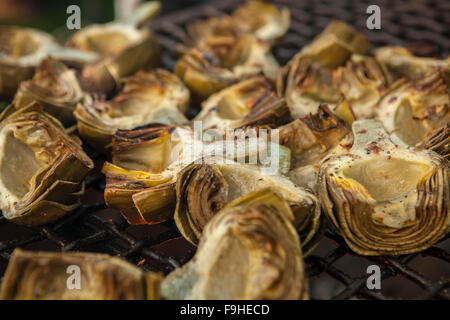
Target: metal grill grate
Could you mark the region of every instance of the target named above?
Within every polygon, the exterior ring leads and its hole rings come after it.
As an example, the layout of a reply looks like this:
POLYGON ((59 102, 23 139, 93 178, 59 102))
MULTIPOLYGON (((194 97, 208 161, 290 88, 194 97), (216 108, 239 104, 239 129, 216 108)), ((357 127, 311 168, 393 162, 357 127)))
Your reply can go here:
MULTIPOLYGON (((116 210, 108 209, 103 200, 104 176, 98 171, 106 157, 85 145, 85 150, 96 161, 96 168, 86 181, 86 194, 83 199, 83 205, 70 215, 55 223, 41 227, 27 227, 11 224, 4 218, 0 217, 0 274, 3 274, 14 248, 19 247, 29 250, 104 252, 122 257, 146 270, 167 273, 189 260, 195 252, 195 248, 182 238, 172 221, 156 225, 129 226, 116 210)), ((437 245, 420 253, 402 256, 362 257, 353 254, 338 235, 327 230, 326 236, 312 255, 306 259, 307 269, 310 279, 310 294, 313 299, 349 299, 353 298, 374 299, 405 298, 434 299, 450 299, 450 236, 437 245), (380 265, 382 277, 381 290, 369 290, 366 286, 366 267, 372 264, 380 265)), ((326 1, 279 0, 274 2, 288 6, 291 10, 292 18, 291 29, 282 42, 273 50, 280 63, 285 63, 304 45, 309 42, 333 19, 343 19, 364 33, 375 46, 391 44, 408 45, 418 54, 447 56, 450 48, 448 28, 450 24, 450 3, 444 0, 426 1, 356 1, 352 0, 326 1), (377 4, 381 7, 382 31, 372 31, 365 29, 366 9, 369 4, 377 4)), ((148 25, 157 35, 163 47, 163 66, 171 70, 176 62, 176 44, 183 35, 183 25, 191 21, 231 11, 242 0, 228 0, 196 7, 162 17, 148 25)))

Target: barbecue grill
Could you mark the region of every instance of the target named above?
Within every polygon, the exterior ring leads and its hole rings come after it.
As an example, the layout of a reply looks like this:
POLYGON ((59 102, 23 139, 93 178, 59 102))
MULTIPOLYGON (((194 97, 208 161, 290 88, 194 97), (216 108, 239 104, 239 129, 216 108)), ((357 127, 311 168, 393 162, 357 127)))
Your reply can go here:
MULTIPOLYGON (((103 200, 105 178, 99 171, 107 156, 91 148, 85 143, 83 147, 96 164, 96 168, 86 181, 86 193, 81 207, 55 223, 39 227, 26 227, 10 223, 4 218, 0 217, 0 274, 4 273, 13 250, 18 247, 28 250, 101 252, 122 257, 145 270, 167 273, 187 262, 196 251, 180 234, 172 221, 151 225, 139 225, 131 226, 123 219, 118 211, 107 208, 103 200)), ((352 253, 341 237, 328 230, 326 236, 312 254, 306 258, 307 270, 309 277, 310 294, 312 299, 450 299, 450 240, 449 236, 436 245, 420 253, 398 256, 364 257, 352 253), (367 266, 374 264, 381 268, 381 290, 367 289, 367 266)), ((303 46, 309 42, 333 19, 345 20, 366 36, 374 46, 389 45, 407 45, 416 55, 448 56, 450 48, 449 28, 450 24, 450 2, 443 0, 400 1, 320 0, 315 1, 289 0, 276 0, 276 4, 287 6, 291 9, 291 28, 281 43, 274 48, 275 55, 281 64, 285 63, 303 46), (375 3, 381 7, 381 30, 367 30, 366 25, 366 7, 375 3)), ((209 3, 166 15, 151 22, 148 26, 157 36, 163 48, 163 67, 172 70, 176 62, 178 44, 184 36, 184 25, 192 21, 231 12, 243 0, 228 0, 209 3)))

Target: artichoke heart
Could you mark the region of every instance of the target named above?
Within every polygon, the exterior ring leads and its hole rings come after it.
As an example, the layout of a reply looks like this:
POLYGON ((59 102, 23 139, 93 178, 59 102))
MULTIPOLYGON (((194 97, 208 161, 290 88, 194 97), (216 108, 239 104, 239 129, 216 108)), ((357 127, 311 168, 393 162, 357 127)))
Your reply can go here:
POLYGON ((228 205, 213 217, 206 225, 195 256, 192 260, 182 267, 173 271, 163 281, 161 285, 161 295, 167 299, 289 299, 308 299, 306 275, 298 236, 292 224, 293 220, 293 215, 287 203, 271 189, 267 188, 259 190, 237 199, 228 205))
POLYGON ((183 114, 189 105, 190 93, 181 80, 171 73, 161 69, 156 69, 152 71, 139 71, 134 75, 121 80, 123 87, 115 97, 107 102, 97 99, 91 99, 79 104, 74 113, 78 121, 78 130, 81 136, 95 146, 102 148, 110 144, 114 132, 118 129, 128 130, 151 123, 174 124, 181 124, 188 121, 183 114))
POLYGON ((131 16, 126 21, 115 21, 105 24, 94 24, 82 29, 74 34, 66 43, 67 47, 75 48, 89 52, 94 52, 102 57, 98 62, 87 65, 83 68, 82 76, 84 89, 91 92, 110 92, 118 88, 120 78, 130 75, 141 69, 152 68, 159 65, 161 50, 157 40, 150 30, 137 28, 154 16, 160 9, 160 3, 156 1, 152 1, 141 4, 131 16))
POLYGON ((224 132, 228 129, 233 129, 258 126, 276 127, 291 120, 289 108, 283 99, 277 98, 270 82, 263 76, 257 76, 239 82, 212 95, 202 103, 202 110, 194 119, 194 121, 202 121, 202 126, 204 130, 214 129, 220 132, 224 132))
POLYGON ((423 140, 426 134, 441 127, 450 121, 450 107, 449 88, 446 83, 443 75, 439 72, 434 72, 418 80, 411 81, 401 84, 394 89, 381 100, 377 112, 377 116, 383 123, 387 131, 392 134, 392 139, 396 142, 410 146, 414 146, 423 140))
POLYGON ((81 253, 61 253, 24 251, 17 248, 13 253, 3 280, 0 295, 0 299, 5 300, 143 300, 160 299, 159 290, 163 275, 156 273, 144 272, 140 269, 119 258, 109 256, 105 254, 81 253), (79 280, 74 276, 79 275, 79 280))
POLYGON ((323 208, 333 228, 342 235, 350 248, 358 254, 367 255, 404 254, 420 251, 429 247, 442 238, 450 229, 449 203, 450 199, 449 182, 449 169, 445 160, 433 151, 407 148, 392 142, 379 120, 360 120, 353 123, 354 145, 348 153, 327 157, 322 161, 319 174, 319 194, 323 208))
POLYGON ((250 76, 258 74, 262 72, 270 79, 275 79, 278 68, 278 63, 270 51, 270 46, 265 42, 250 34, 232 34, 227 36, 214 37, 210 39, 206 45, 193 48, 186 52, 178 61, 174 70, 175 74, 184 81, 193 94, 203 99, 208 97, 212 94, 250 76))
POLYGON ((66 67, 64 64, 53 59, 45 59, 37 69, 32 79, 21 83, 14 99, 13 103, 16 108, 21 108, 27 106, 34 101, 39 102, 43 107, 45 111, 60 120, 64 126, 69 126, 75 123, 75 119, 73 113, 77 104, 84 100, 84 94, 73 71, 66 67))
POLYGON ((227 204, 240 197, 260 189, 270 187, 277 191, 290 206, 295 218, 293 222, 300 234, 304 253, 309 253, 315 246, 321 235, 322 228, 319 202, 316 196, 306 189, 297 186, 287 178, 281 175, 264 175, 257 166, 234 163, 223 163, 216 161, 216 163, 193 163, 183 169, 178 176, 176 184, 176 192, 177 202, 174 219, 179 230, 188 241, 196 245, 203 236, 203 231, 208 222, 227 204))
POLYGON ((51 116, 43 112, 35 103, 15 111, 12 105, 3 111, 0 126, 0 147, 2 151, 0 159, 0 208, 5 218, 13 222, 29 225, 39 225, 53 221, 71 211, 80 205, 80 197, 84 191, 84 178, 94 166, 93 162, 83 151, 79 142, 68 135, 61 123, 51 116))
POLYGON ((0 26, 0 97, 7 98, 12 98, 21 82, 32 78, 36 67, 38 67, 44 59, 51 57, 78 66, 94 62, 100 57, 92 52, 87 52, 61 47, 52 36, 44 32, 38 30, 26 28, 9 26, 0 26))
POLYGON ((394 73, 399 76, 409 79, 419 79, 431 72, 441 70, 445 72, 450 72, 450 56, 443 60, 429 57, 419 57, 415 56, 406 48, 395 46, 386 46, 375 49, 374 53, 376 58, 381 61, 394 73))

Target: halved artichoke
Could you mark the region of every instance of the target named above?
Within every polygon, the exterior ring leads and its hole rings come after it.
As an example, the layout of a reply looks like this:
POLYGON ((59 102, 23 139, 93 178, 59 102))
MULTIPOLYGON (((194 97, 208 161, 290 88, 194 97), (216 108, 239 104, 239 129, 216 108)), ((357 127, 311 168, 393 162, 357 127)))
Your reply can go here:
POLYGON ((392 142, 379 120, 360 120, 353 123, 354 144, 349 153, 328 157, 322 161, 319 176, 319 193, 323 208, 333 228, 342 235, 350 248, 358 254, 367 255, 404 254, 420 251, 429 247, 442 238, 450 229, 449 204, 450 200, 449 179, 449 169, 445 160, 433 151, 405 148, 392 142))
POLYGON ((189 105, 190 93, 181 80, 171 73, 161 69, 157 69, 148 72, 140 71, 134 75, 121 80, 123 87, 111 101, 93 100, 88 100, 78 105, 74 113, 78 121, 78 130, 81 136, 95 146, 103 148, 109 144, 116 129, 131 129, 151 123, 174 124, 181 124, 188 121, 183 114, 189 105))
POLYGON ((8 26, 0 26, 0 97, 8 98, 12 98, 16 91, 20 82, 32 78, 35 68, 39 66, 44 59, 50 57, 79 66, 96 61, 100 57, 96 54, 91 52, 84 52, 67 48, 61 47, 52 36, 44 32, 33 29, 8 26))
POLYGON ((170 209, 175 203, 175 183, 177 173, 186 165, 191 162, 192 142, 192 131, 187 128, 154 124, 132 130, 118 130, 113 138, 112 163, 105 162, 102 171, 106 176, 105 201, 108 206, 119 209, 127 221, 132 224, 158 223, 167 219, 172 213, 170 209))
POLYGON ((194 258, 184 266, 175 270, 164 279, 161 286, 161 295, 167 299, 308 299, 307 284, 300 244, 297 234, 292 224, 294 218, 289 206, 283 199, 270 189, 262 189, 235 200, 216 215, 207 223, 194 258))
POLYGON ((189 46, 194 47, 206 47, 213 38, 245 33, 254 35, 259 39, 272 43, 279 39, 288 31, 290 23, 290 13, 289 9, 285 7, 278 9, 275 5, 261 1, 251 1, 240 6, 230 15, 223 15, 219 17, 212 17, 205 20, 194 21, 186 26, 187 36, 182 39, 189 46))
POLYGON ((84 191, 84 179, 94 165, 91 159, 84 153, 78 140, 68 135, 60 122, 48 114, 42 112, 41 108, 35 104, 16 110, 11 104, 1 115, 0 132, 0 208, 5 218, 13 222, 29 225, 38 225, 54 221, 80 205, 80 197, 84 191))
POLYGON ((141 25, 154 16, 160 9, 160 3, 156 1, 152 1, 141 4, 136 10, 126 21, 115 21, 101 25, 97 24, 86 27, 74 34, 68 41, 66 46, 98 54, 102 56, 101 60, 95 63, 88 65, 83 69, 82 76, 85 90, 92 92, 110 92, 118 88, 120 78, 130 75, 140 69, 147 68, 152 68, 158 66, 160 62, 160 47, 155 36, 148 29, 136 29, 141 25))
POLYGON ((406 77, 408 79, 419 79, 431 72, 441 71, 450 72, 450 56, 442 60, 436 58, 420 57, 415 56, 406 48, 395 46, 384 46, 376 49, 374 53, 376 58, 383 63, 398 76, 406 77))
POLYGON ((265 42, 250 34, 242 34, 234 35, 233 34, 226 36, 218 36, 208 39, 208 43, 201 47, 191 49, 179 59, 174 70, 175 74, 184 81, 193 94, 203 99, 218 91, 247 77, 258 74, 262 72, 271 79, 275 78, 278 71, 278 63, 270 51, 270 46, 265 42))
POLYGON ((286 6, 279 9, 273 4, 263 1, 249 1, 249 2, 238 7, 231 15, 233 25, 242 32, 252 33, 258 38, 271 43, 279 39, 288 31, 290 24, 290 11, 286 6))
POLYGON ((331 68, 335 68, 344 64, 353 54, 357 54, 361 55, 367 53, 370 47, 370 44, 364 36, 356 31, 349 25, 345 22, 340 20, 334 20, 312 41, 312 43, 302 48, 302 50, 294 57, 292 61, 307 58, 315 62, 319 62, 326 67, 331 68))
POLYGON ((422 140, 426 134, 444 125, 450 121, 450 108, 449 87, 447 86, 444 78, 440 72, 434 72, 418 80, 406 82, 394 89, 381 100, 377 112, 377 116, 383 123, 387 131, 392 134, 392 139, 398 143, 414 146, 422 140))
POLYGON ((389 91, 394 79, 384 66, 373 58, 357 55, 352 55, 345 65, 332 69, 318 62, 314 62, 307 58, 300 56, 288 65, 284 78, 280 77, 277 84, 277 92, 284 97, 290 108, 292 116, 296 118, 315 112, 320 104, 327 104, 333 107, 337 105, 344 97, 351 106, 357 118, 369 118, 375 115, 377 105, 382 97, 389 91))
POLYGON ((351 109, 346 101, 342 101, 333 113, 327 105, 320 105, 317 113, 305 116, 279 128, 279 134, 280 142, 291 150, 292 168, 289 172, 288 176, 293 182, 302 187, 307 187, 317 193, 317 178, 319 169, 318 162, 331 152, 337 152, 337 149, 341 150, 345 146, 351 145, 352 141, 348 141, 351 137, 351 132, 350 127, 354 120, 354 116, 351 109))
POLYGON ((159 291, 160 283, 163 276, 156 273, 144 272, 140 269, 119 258, 109 256, 105 254, 81 253, 73 253, 33 252, 16 249, 13 253, 3 280, 0 295, 0 299, 5 300, 117 300, 151 300, 160 298, 159 291), (74 271, 79 273, 80 279, 79 288, 70 288, 69 284, 76 285, 70 281, 70 277, 75 275, 74 271))
POLYGON ((14 106, 18 109, 25 107, 34 101, 39 102, 43 107, 45 111, 55 117, 66 126, 72 125, 75 121, 73 113, 77 104, 84 100, 84 94, 73 71, 68 68, 62 63, 52 59, 45 59, 37 69, 32 79, 21 83, 13 101, 14 106))
POLYGON ((256 126, 276 127, 281 124, 287 123, 291 119, 289 109, 284 100, 277 98, 272 85, 265 76, 257 76, 239 82, 212 95, 202 103, 202 109, 198 115, 194 118, 194 121, 202 121, 203 130, 215 129, 219 132, 224 132, 229 129, 233 129, 256 126))
POLYGON ((290 206, 294 216, 294 224, 300 234, 303 251, 307 254, 314 248, 322 234, 322 228, 319 202, 315 195, 306 189, 297 186, 287 178, 281 175, 264 175, 257 166, 234 163, 217 162, 212 164, 204 163, 193 163, 183 169, 178 176, 176 187, 177 204, 174 217, 177 227, 185 238, 195 246, 203 236, 203 231, 208 222, 228 203, 242 196, 263 188, 270 187, 277 191, 290 206))

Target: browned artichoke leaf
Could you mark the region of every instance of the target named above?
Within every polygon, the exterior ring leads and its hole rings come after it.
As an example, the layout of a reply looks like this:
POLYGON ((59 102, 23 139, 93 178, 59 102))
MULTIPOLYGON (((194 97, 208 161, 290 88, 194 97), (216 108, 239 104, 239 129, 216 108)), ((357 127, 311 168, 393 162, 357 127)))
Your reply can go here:
POLYGON ((434 244, 444 236, 448 230, 450 221, 448 208, 450 199, 448 166, 443 158, 432 151, 403 147, 392 142, 379 120, 360 120, 353 123, 354 144, 348 153, 329 156, 322 161, 319 176, 319 194, 322 201, 322 206, 333 228, 342 235, 350 248, 358 254, 369 255, 402 254, 417 252, 427 248, 434 244))
POLYGON ((86 155, 77 141, 72 139, 66 132, 60 122, 48 114, 44 113, 38 105, 33 104, 15 111, 13 106, 4 111, 0 125, 0 150, 2 150, 0 160, 0 186, 1 190, 0 201, 1 209, 5 218, 13 222, 31 225, 39 225, 53 221, 76 208, 80 204, 79 198, 83 190, 83 180, 94 166, 92 160, 86 155))
POLYGON ((3 280, 0 295, 0 299, 37 300, 132 300, 159 299, 159 288, 163 275, 155 273, 147 273, 119 258, 103 254, 83 253, 60 253, 24 251, 17 248, 13 253, 3 280), (79 271, 80 280, 71 281, 70 277, 79 271), (70 288, 69 284, 75 287, 70 288))
POLYGON ((443 126, 427 134, 417 146, 419 148, 429 149, 434 151, 446 159, 450 161, 450 121, 443 126))
POLYGON ((107 101, 96 99, 91 99, 79 104, 74 113, 78 121, 78 132, 90 143, 101 148, 109 145, 116 129, 129 130, 152 123, 173 124, 181 124, 188 121, 183 114, 189 105, 190 93, 181 81, 173 74, 161 69, 156 69, 148 72, 139 70, 135 75, 121 79, 122 89, 111 100, 107 101))
POLYGON ((202 235, 205 226, 211 218, 227 204, 236 199, 257 190, 269 187, 274 188, 290 205, 294 214, 294 223, 300 234, 305 253, 309 253, 316 244, 317 234, 323 232, 320 215, 320 206, 315 195, 306 189, 297 186, 284 176, 263 174, 257 166, 234 163, 225 163, 217 161, 216 163, 193 163, 183 169, 178 176, 176 188, 177 203, 174 218, 178 228, 185 238, 193 244, 197 244, 202 235))
POLYGON ((298 236, 292 224, 293 215, 287 203, 270 188, 256 191, 241 198, 230 204, 216 215, 207 223, 194 258, 184 266, 174 271, 164 279, 161 288, 162 297, 169 299, 307 299, 308 295, 302 255, 298 236))

